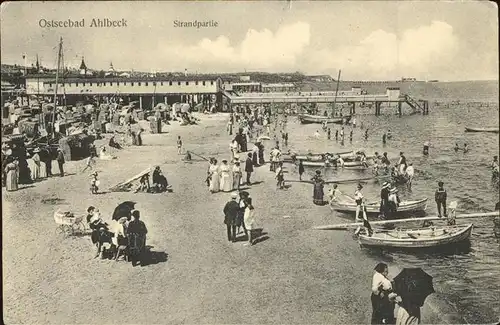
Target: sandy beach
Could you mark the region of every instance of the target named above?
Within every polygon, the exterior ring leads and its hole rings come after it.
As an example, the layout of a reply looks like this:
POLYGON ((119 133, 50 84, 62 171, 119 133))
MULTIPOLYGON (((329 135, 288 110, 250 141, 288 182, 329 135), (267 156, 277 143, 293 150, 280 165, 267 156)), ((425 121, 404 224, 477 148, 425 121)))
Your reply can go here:
MULTIPOLYGON (((253 246, 246 246, 243 238, 236 243, 227 242, 222 210, 230 195, 226 193, 210 194, 205 184, 207 163, 196 158, 190 163, 183 162, 177 153, 175 141, 178 134, 183 138, 185 148, 201 155, 228 159, 230 138, 225 131, 226 115, 201 116, 200 125, 187 127, 167 126, 168 133, 159 135, 145 134, 143 147, 130 147, 114 153, 118 159, 97 162, 102 191, 150 166, 159 165, 174 189, 173 193, 154 194, 123 192, 94 195, 90 194, 88 173, 81 173, 84 161, 66 163, 68 176, 61 178, 56 176, 15 192, 3 193, 3 232, 4 318, 6 323, 245 323, 324 323, 337 324, 369 322, 371 313, 369 291, 375 259, 357 260, 351 253, 359 248, 348 232, 320 232, 311 230, 312 226, 345 220, 333 216, 329 208, 312 205, 312 189, 308 185, 295 183, 287 190, 276 190, 274 176, 268 166, 258 167, 252 181, 258 183, 248 188, 256 208, 258 226, 264 229, 262 241, 253 246), (90 205, 97 206, 108 221, 115 206, 125 200, 135 201, 149 230, 148 241, 154 258, 149 265, 135 267, 123 261, 94 259, 95 251, 88 236, 65 237, 56 233, 53 213, 61 205, 82 216, 90 205)), ((437 316, 434 311, 426 306, 423 311, 423 323, 447 323, 447 315, 437 316)), ((288 167, 290 178, 294 177, 293 167, 288 167)), ((391 266, 391 273, 397 274, 396 266, 391 266)))

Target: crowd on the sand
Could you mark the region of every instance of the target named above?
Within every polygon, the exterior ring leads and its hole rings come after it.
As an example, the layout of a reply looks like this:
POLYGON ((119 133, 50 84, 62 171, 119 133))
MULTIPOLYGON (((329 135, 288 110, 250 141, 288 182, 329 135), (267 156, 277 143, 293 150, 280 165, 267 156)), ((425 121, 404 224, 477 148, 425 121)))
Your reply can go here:
MULTIPOLYGON (((248 242, 247 246, 252 246, 259 241, 261 227, 258 223, 257 204, 244 186, 253 187, 252 174, 266 163, 264 141, 272 141, 273 145, 269 152, 269 170, 275 174, 277 190, 285 187, 282 146, 287 148, 289 142, 287 127, 289 111, 285 110, 282 115, 271 111, 270 107, 260 106, 253 110, 238 107, 230 116, 227 125, 227 132, 231 139, 226 159, 222 159, 220 165, 217 158, 210 157, 205 181, 210 193, 225 192, 231 195, 222 210, 226 227, 228 241, 235 243, 242 230, 248 242), (253 143, 253 148, 249 148, 248 143, 253 143)), ((147 228, 138 210, 131 209, 107 222, 103 220, 97 208, 92 206, 87 209, 87 221, 92 232, 91 239, 98 249, 97 256, 104 253, 103 247, 108 244, 115 260, 123 255, 127 258, 132 257, 134 264, 141 259, 145 251, 147 228)), ((373 309, 372 324, 417 324, 420 320, 420 307, 411 301, 405 300, 394 292, 392 283, 387 279, 388 271, 387 265, 381 263, 376 267, 373 278, 371 299, 373 309), (397 317, 393 317, 395 304, 399 305, 397 317)), ((313 186, 313 204, 324 205, 328 202, 332 208, 337 203, 346 200, 356 203, 356 221, 362 221, 369 235, 373 232, 366 216, 366 202, 362 184, 357 184, 353 196, 341 192, 335 183, 328 193, 328 201, 325 201, 324 187, 326 183, 318 169, 310 181, 313 186)), ((408 162, 403 152, 400 153, 398 162, 392 166, 385 151, 381 156, 376 152, 374 156, 374 169, 376 176, 380 173, 391 173, 393 178, 404 177, 409 187, 415 174, 414 166, 408 162)), ((387 219, 394 219, 401 201, 394 183, 384 182, 380 191, 380 217, 387 219)), ((149 180, 150 176, 148 172, 141 176, 135 192, 167 192, 171 187, 158 165, 153 172, 151 185, 149 180)), ((39 150, 35 149, 31 158, 35 164, 31 170, 34 179, 52 176, 51 163, 41 164, 44 160, 39 150)), ((4 170, 7 191, 17 190, 18 166, 15 161, 8 160, 4 170)), ((447 193, 443 182, 439 181, 435 196, 439 216, 446 215, 447 193)), ((98 174, 95 170, 91 175, 91 193, 97 193, 99 184, 98 174)), ((95 163, 93 159, 98 156, 94 147, 93 152, 88 159, 82 172, 93 168, 95 163)), ((61 176, 64 176, 64 155, 60 149, 57 158, 61 176)), ((184 143, 179 135, 176 140, 178 155, 184 154, 184 143)), ((343 125, 335 134, 335 139, 344 142, 345 129, 343 125)), ((109 142, 109 148, 122 149, 113 135, 109 142)), ((298 165, 300 180, 305 170, 301 160, 298 165)), ((102 147, 99 156, 103 159, 108 156, 106 147, 102 147)), ((492 168, 498 174, 498 157, 495 156, 492 168)), ((383 136, 383 143, 393 136, 389 129, 383 136)), ((350 140, 357 122, 355 118, 351 122, 350 140)), ((325 125, 323 129, 330 141, 331 129, 325 125)), ((427 141, 424 145, 424 154, 428 154, 430 145, 427 141)), ((135 144, 142 144, 142 139, 135 134, 135 144)), ((191 160, 191 151, 186 151, 185 160, 191 160)), ((368 139, 368 128, 364 133, 364 138, 368 139)), ((9 148, 2 147, 2 162, 4 157, 4 150, 9 148)), ((320 138, 320 133, 316 130, 315 138, 320 138)))

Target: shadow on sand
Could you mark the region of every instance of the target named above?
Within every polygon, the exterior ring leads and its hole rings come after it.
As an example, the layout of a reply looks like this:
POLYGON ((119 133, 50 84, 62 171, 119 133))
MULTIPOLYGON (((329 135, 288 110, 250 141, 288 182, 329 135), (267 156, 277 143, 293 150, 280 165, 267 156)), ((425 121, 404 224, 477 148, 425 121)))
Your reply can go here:
MULTIPOLYGON (((267 232, 263 232, 263 228, 257 228, 252 230, 253 244, 254 245, 255 245, 266 240, 270 238, 267 234, 269 234, 267 232)), ((249 236, 244 234, 236 237, 236 242, 247 242, 249 238, 247 237, 249 236)))

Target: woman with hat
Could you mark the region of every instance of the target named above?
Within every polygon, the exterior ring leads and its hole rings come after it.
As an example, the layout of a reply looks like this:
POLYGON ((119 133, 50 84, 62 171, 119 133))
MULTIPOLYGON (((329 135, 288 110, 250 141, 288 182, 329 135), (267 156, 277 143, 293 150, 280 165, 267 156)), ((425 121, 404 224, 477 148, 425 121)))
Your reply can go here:
POLYGON ((17 162, 18 161, 13 158, 9 157, 8 159, 7 157, 7 163, 5 168, 6 176, 6 190, 9 191, 17 191, 18 189, 18 180, 19 168, 17 162))
POLYGON ((386 218, 390 220, 394 219, 396 213, 400 202, 399 196, 397 195, 398 191, 397 188, 393 187, 395 188, 390 189, 390 191, 387 204, 386 214, 386 218))
POLYGON ((39 148, 35 148, 33 152, 33 154, 32 159, 34 164, 32 170, 32 179, 35 181, 39 179, 40 177, 41 164, 41 160, 39 154, 40 150, 39 148))
POLYGON ((314 183, 312 184, 314 185, 313 192, 313 203, 317 205, 324 205, 324 181, 321 176, 321 171, 317 169, 315 176, 311 179, 314 183))
POLYGON ((219 183, 220 179, 219 172, 219 168, 217 165, 217 159, 213 158, 211 164, 209 168, 209 178, 210 182, 209 187, 210 192, 213 193, 219 192, 220 188, 219 183))
POLYGON ((231 176, 232 172, 228 164, 227 160, 223 159, 220 168, 220 190, 224 192, 229 192, 233 190, 231 176))
POLYGON ((248 243, 253 246, 253 242, 252 229, 255 229, 255 210, 252 204, 252 199, 253 198, 247 197, 245 201, 246 206, 244 211, 243 222, 244 227, 247 231, 248 237, 248 243))
POLYGON ((233 182, 232 187, 233 191, 235 189, 239 191, 240 187, 241 180, 242 176, 242 169, 241 171, 240 161, 238 160, 237 162, 236 160, 232 168, 232 176, 233 182))

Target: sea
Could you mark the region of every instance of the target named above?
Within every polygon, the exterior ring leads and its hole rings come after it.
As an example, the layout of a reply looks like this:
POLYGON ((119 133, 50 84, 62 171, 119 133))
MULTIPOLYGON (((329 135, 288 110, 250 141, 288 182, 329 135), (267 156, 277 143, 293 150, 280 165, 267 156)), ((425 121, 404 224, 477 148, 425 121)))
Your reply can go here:
MULTIPOLYGON (((334 152, 362 149, 369 154, 387 152, 391 161, 396 162, 401 150, 416 169, 416 176, 411 190, 400 187, 401 200, 428 197, 427 215, 438 215, 433 196, 439 181, 443 181, 448 194, 448 202, 458 201, 457 213, 492 212, 499 199, 499 188, 491 180, 492 173, 489 167, 494 156, 499 154, 499 133, 466 133, 464 127, 499 127, 499 81, 471 81, 466 82, 421 82, 390 84, 368 83, 360 86, 372 94, 383 94, 388 86, 399 86, 402 92, 415 98, 428 100, 430 105, 429 115, 409 115, 406 109, 403 116, 399 117, 395 106, 382 108, 382 116, 375 117, 371 108, 358 108, 356 112, 357 126, 353 131, 353 142, 349 141, 350 126, 346 127, 346 139, 343 146, 333 137, 340 125, 331 125, 333 139, 328 141, 319 124, 300 125, 293 117, 289 118, 288 129, 291 149, 300 152, 334 152), (388 140, 386 145, 382 145, 382 135, 390 129, 393 138, 388 140), (422 155, 424 141, 431 141, 429 156, 422 155), (454 151, 456 143, 462 149, 466 143, 470 152, 454 151), (315 139, 313 135, 318 129, 323 138, 315 139), (368 128, 368 140, 363 139, 368 128)), ((468 220, 459 219, 459 223, 473 223, 474 227, 470 243, 449 249, 418 252, 359 250, 360 258, 371 258, 375 261, 385 260, 397 264, 398 268, 420 266, 433 277, 440 304, 456 312, 461 322, 473 324, 497 322, 500 317, 500 243, 493 233, 493 218, 477 218, 468 220)), ((362 177, 359 171, 327 171, 326 179, 362 177)), ((378 201, 380 184, 365 184, 364 193, 368 200, 378 201)), ((341 185, 341 190, 352 195, 356 185, 341 185)), ((348 90, 351 85, 343 85, 339 88, 348 90)), ((320 105, 320 110, 328 108, 320 105)), ((365 176, 372 172, 366 171, 365 176)))

